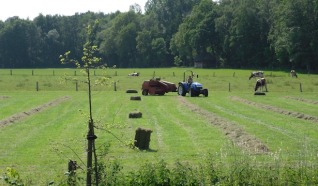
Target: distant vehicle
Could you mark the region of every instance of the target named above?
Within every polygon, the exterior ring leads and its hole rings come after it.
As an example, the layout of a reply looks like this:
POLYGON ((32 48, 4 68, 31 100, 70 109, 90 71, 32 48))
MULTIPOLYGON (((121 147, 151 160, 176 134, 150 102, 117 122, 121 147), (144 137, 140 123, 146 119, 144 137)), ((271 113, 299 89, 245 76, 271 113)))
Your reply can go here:
POLYGON ((159 79, 161 78, 156 78, 148 80, 147 80, 143 82, 142 87, 142 95, 146 96, 146 95, 150 94, 151 95, 164 95, 165 93, 172 92, 177 92, 177 89, 176 84, 172 83, 173 82, 163 81, 159 79))
MULTIPOLYGON (((191 70, 190 73, 191 71, 190 77, 189 75, 187 82, 185 79, 185 74, 187 71, 184 72, 184 77, 183 82, 179 82, 178 85, 178 95, 185 96, 187 92, 188 93, 190 97, 195 97, 200 95, 201 94, 206 97, 208 97, 208 89, 204 89, 201 83, 195 82, 193 80, 194 74, 191 70)), ((198 79, 198 74, 197 77, 198 79)))

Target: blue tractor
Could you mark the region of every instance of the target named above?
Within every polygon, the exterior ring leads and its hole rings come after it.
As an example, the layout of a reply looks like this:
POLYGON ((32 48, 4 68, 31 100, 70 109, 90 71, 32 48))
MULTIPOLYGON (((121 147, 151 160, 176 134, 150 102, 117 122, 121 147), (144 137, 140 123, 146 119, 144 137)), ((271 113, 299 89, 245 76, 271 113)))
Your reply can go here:
POLYGON ((187 92, 188 93, 190 97, 196 97, 200 95, 201 94, 206 97, 208 97, 208 89, 203 89, 203 85, 197 82, 193 82, 194 73, 191 71, 190 70, 191 74, 188 78, 188 81, 185 80, 185 74, 187 71, 184 72, 184 77, 183 82, 179 82, 178 85, 178 95, 185 96, 187 92))

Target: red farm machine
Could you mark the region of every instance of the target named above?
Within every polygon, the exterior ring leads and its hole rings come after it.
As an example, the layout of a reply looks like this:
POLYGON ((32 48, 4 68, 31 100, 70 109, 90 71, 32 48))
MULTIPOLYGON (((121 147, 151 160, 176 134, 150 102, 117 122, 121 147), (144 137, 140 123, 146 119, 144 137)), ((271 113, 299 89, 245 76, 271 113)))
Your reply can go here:
POLYGON ((152 95, 164 95, 165 93, 172 92, 177 92, 177 89, 176 84, 166 81, 160 80, 160 78, 155 78, 153 79, 147 80, 143 82, 142 87, 142 95, 146 95, 145 96, 149 94, 152 95))

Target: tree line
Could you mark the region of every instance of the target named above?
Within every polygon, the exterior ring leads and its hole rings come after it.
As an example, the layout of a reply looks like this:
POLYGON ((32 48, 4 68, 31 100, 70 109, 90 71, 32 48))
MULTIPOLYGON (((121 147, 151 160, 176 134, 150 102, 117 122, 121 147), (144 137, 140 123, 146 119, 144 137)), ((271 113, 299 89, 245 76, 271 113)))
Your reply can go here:
POLYGON ((192 66, 196 63, 202 63, 205 67, 222 68, 293 69, 314 72, 318 71, 318 0, 220 0, 215 2, 210 0, 148 0, 144 7, 145 12, 141 12, 141 6, 137 4, 131 5, 129 12, 117 12, 108 14, 91 12, 77 13, 73 16, 45 15, 40 14, 32 20, 15 17, 11 17, 4 21, 0 21, 0 68, 51 68, 64 67, 59 62, 59 56, 67 51, 71 51, 71 57, 75 59, 80 57, 86 37, 85 33, 87 25, 97 20, 100 22, 95 34, 94 41, 99 48, 98 55, 107 66, 116 66, 122 68, 130 68, 186 66, 192 66))

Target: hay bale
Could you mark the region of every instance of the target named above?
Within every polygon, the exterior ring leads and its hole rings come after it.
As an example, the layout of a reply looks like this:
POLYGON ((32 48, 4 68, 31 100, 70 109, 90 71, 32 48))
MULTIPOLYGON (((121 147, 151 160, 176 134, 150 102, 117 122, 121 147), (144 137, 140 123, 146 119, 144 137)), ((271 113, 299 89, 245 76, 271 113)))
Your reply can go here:
POLYGON ((140 112, 132 112, 130 113, 129 114, 129 118, 141 118, 142 117, 142 113, 140 112))
POLYGON ((133 89, 130 89, 126 90, 126 93, 138 93, 138 91, 133 89))
POLYGON ((149 129, 137 128, 135 132, 136 132, 135 135, 134 144, 136 148, 137 146, 140 150, 144 150, 149 149, 150 137, 152 132, 153 131, 149 129))
POLYGON ((263 92, 255 92, 254 95, 267 95, 263 92))
POLYGON ((131 95, 130 100, 136 100, 140 101, 141 99, 141 97, 139 96, 132 96, 131 95))

